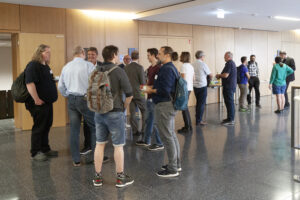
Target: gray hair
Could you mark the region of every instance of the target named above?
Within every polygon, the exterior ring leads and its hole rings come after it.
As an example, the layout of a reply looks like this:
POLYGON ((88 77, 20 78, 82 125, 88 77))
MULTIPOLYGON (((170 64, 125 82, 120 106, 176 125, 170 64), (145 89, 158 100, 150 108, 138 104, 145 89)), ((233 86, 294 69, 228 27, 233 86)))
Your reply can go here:
POLYGON ((227 53, 232 60, 233 57, 233 53, 229 51, 228 50, 225 54, 226 55, 227 53))
POLYGON ((84 49, 80 46, 76 46, 73 51, 73 56, 79 55, 83 53, 84 55, 84 49))
POLYGON ((204 56, 205 56, 204 52, 201 50, 200 50, 196 52, 195 55, 196 59, 199 59, 203 57, 204 56))

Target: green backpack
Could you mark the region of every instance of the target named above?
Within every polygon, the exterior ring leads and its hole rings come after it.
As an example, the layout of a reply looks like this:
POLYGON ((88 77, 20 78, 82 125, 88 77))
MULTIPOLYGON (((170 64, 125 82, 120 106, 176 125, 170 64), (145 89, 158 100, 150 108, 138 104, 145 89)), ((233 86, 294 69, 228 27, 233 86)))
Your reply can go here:
POLYGON ((11 90, 12 98, 17 102, 22 103, 26 102, 26 101, 30 94, 29 93, 26 86, 25 81, 25 72, 23 71, 14 81, 12 85, 11 90))

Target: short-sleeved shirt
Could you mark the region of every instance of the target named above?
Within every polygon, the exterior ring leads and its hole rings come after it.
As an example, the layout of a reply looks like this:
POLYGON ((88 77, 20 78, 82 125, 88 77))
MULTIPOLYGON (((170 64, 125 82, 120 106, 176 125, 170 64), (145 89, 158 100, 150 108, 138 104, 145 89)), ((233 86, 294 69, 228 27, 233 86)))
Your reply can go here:
POLYGON ((181 68, 181 71, 179 71, 183 74, 185 74, 185 79, 187 82, 187 87, 188 91, 192 91, 193 89, 193 84, 194 74, 194 70, 193 66, 189 63, 184 63, 181 68))
POLYGON ((227 61, 224 68, 222 72, 223 75, 223 73, 227 73, 230 75, 226 78, 222 78, 222 86, 226 89, 236 89, 237 79, 237 72, 236 65, 233 60, 228 60, 230 61, 227 61))
MULTIPOLYGON (((112 94, 114 98, 114 107, 112 111, 110 112, 123 112, 124 110, 124 106, 123 97, 124 93, 126 97, 129 97, 133 95, 132 90, 132 88, 130 82, 126 73, 122 68, 118 67, 109 74, 109 77, 111 86, 112 94)), ((107 71, 116 66, 115 64, 108 62, 104 62, 101 67, 101 71, 107 71)))
POLYGON ((208 67, 206 63, 199 59, 200 60, 195 61, 193 64, 195 75, 195 77, 193 85, 195 88, 199 88, 206 87, 207 85, 207 75, 211 74, 211 72, 208 67))
POLYGON ((241 80, 240 84, 247 84, 248 83, 248 79, 246 75, 247 71, 248 73, 248 68, 244 65, 243 64, 239 66, 240 68, 240 74, 237 75, 240 76, 240 80, 241 80))
MULTIPOLYGON (((146 71, 147 75, 147 85, 152 86, 154 85, 155 75, 156 77, 158 73, 161 66, 161 64, 158 64, 154 66, 151 65, 146 71)), ((151 99, 152 97, 152 95, 150 94, 148 94, 148 99, 151 99)))
MULTIPOLYGON (((48 65, 44 65, 40 63, 35 61, 32 61, 27 64, 25 71, 25 82, 26 84, 33 83, 35 84, 36 90, 39 97, 42 100, 46 103, 53 103, 56 101, 58 97, 57 90, 55 82, 52 71, 48 65)), ((33 98, 31 98, 27 101, 29 101, 33 102, 33 98)))

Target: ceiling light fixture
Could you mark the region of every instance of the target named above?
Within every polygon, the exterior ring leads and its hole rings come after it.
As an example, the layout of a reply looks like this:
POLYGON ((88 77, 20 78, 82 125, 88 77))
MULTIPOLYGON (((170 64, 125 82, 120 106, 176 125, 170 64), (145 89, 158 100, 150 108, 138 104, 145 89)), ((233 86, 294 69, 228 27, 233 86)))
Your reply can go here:
POLYGON ((121 19, 128 19, 130 20, 138 18, 136 17, 138 16, 134 13, 116 12, 105 11, 91 10, 81 10, 81 12, 88 16, 95 18, 104 18, 121 19))
POLYGON ((300 18, 287 17, 283 16, 274 16, 273 18, 280 20, 296 21, 300 21, 300 18))
POLYGON ((226 12, 222 9, 218 9, 217 12, 217 18, 224 19, 225 13, 226 12))

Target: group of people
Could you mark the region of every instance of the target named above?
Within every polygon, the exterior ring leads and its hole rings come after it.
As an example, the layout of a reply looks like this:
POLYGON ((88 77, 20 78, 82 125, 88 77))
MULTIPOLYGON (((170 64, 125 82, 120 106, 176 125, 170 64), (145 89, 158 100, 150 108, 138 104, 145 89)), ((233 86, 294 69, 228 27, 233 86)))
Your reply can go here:
MULTIPOLYGON (((118 47, 110 45, 102 49, 103 64, 98 61, 98 49, 91 46, 87 51, 87 61, 85 50, 79 46, 75 48, 73 54, 74 58, 63 67, 58 83, 58 89, 62 95, 68 99, 68 111, 70 122, 70 149, 74 167, 81 167, 82 155, 90 154, 89 162, 94 162, 95 168, 95 176, 92 183, 96 186, 103 185, 102 166, 109 158, 104 155, 105 146, 111 135, 111 140, 114 147, 114 159, 116 166, 116 187, 123 187, 134 183, 133 178, 124 173, 124 154, 123 147, 126 142, 126 110, 129 106, 130 114, 130 124, 133 135, 139 137, 135 144, 146 148, 151 151, 166 150, 168 158, 168 164, 162 166, 161 170, 156 173, 159 177, 178 177, 181 170, 180 147, 175 130, 175 116, 177 112, 172 104, 175 96, 177 78, 181 77, 187 81, 188 96, 193 90, 196 98, 196 126, 203 126, 207 124, 203 119, 207 95, 208 79, 212 79, 213 75, 205 62, 205 55, 203 51, 197 51, 195 55, 196 61, 192 64, 190 52, 182 52, 180 56, 181 67, 179 72, 173 62, 179 58, 170 46, 164 46, 159 49, 153 48, 147 49, 147 57, 150 64, 146 71, 138 62, 139 58, 139 51, 133 51, 131 55, 124 56, 122 64, 118 65, 118 47), (109 112, 101 113, 91 111, 88 106, 87 93, 91 83, 90 76, 95 70, 108 73, 110 85, 105 85, 110 88, 113 99, 113 107, 109 112), (80 130, 82 118, 84 126, 85 144, 84 149, 80 152, 80 130), (136 109, 141 112, 141 128, 136 115, 136 109), (153 133, 155 137, 155 143, 151 144, 153 133)), ((52 105, 57 99, 57 91, 54 76, 49 66, 51 51, 48 45, 40 45, 25 70, 25 82, 30 96, 25 104, 33 118, 34 124, 32 128, 31 147, 31 155, 33 160, 44 161, 49 157, 56 157, 59 153, 51 149, 49 145, 48 135, 53 121, 53 110, 52 105)), ((247 57, 241 57, 242 65, 237 68, 233 60, 232 52, 226 52, 224 56, 226 64, 221 74, 215 74, 217 79, 222 78, 223 95, 227 111, 227 118, 222 121, 222 125, 234 125, 235 108, 234 103, 234 95, 238 81, 241 92, 240 103, 240 111, 245 111, 246 107, 244 102, 248 93, 248 103, 252 103, 250 93, 253 86, 256 92, 256 106, 260 108, 259 99, 259 88, 258 67, 253 54, 247 66, 247 57), (249 83, 249 92, 247 92, 247 83, 249 83)), ((277 99, 281 103, 278 109, 281 113, 283 102, 281 93, 286 91, 285 78, 293 72, 288 66, 282 63, 286 61, 276 57, 270 82, 273 86, 273 93, 280 94, 277 99)), ((185 126, 178 130, 179 133, 189 133, 192 129, 192 124, 189 109, 182 111, 185 126)))

